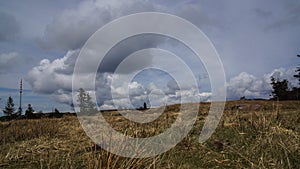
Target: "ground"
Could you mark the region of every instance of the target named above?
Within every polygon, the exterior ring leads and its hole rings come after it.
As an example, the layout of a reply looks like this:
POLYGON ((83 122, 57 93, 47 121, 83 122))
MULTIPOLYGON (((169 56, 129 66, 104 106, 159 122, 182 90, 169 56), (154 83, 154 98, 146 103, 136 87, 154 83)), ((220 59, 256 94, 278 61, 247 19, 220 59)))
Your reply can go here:
MULTIPOLYGON (((0 168, 300 168, 300 101, 231 101, 226 103, 226 107, 224 113, 217 129, 210 139, 203 143, 198 142, 200 133, 206 117, 210 104, 201 102, 197 120, 189 134, 176 146, 167 152, 152 158, 134 159, 121 157, 107 152, 100 147, 94 144, 92 140, 86 135, 79 122, 76 116, 65 115, 61 118, 24 119, 0 122, 0 136, 1 140, 0 151, 0 168)), ((107 121, 117 130, 131 136, 138 137, 147 137, 159 134, 171 125, 177 117, 180 105, 171 105, 166 108, 164 113, 156 120, 146 125, 139 125, 127 120, 116 112, 105 112, 103 113, 107 121)))

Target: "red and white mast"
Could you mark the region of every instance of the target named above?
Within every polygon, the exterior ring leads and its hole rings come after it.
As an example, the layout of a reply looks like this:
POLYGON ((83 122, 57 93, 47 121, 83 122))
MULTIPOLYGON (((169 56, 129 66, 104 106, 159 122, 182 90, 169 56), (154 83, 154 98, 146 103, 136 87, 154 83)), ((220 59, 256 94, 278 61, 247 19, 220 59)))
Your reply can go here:
MULTIPOLYGON (((22 111, 22 80, 21 78, 20 85, 20 95, 19 106, 19 110, 22 111)), ((21 112, 20 111, 20 113, 21 113, 21 112)))

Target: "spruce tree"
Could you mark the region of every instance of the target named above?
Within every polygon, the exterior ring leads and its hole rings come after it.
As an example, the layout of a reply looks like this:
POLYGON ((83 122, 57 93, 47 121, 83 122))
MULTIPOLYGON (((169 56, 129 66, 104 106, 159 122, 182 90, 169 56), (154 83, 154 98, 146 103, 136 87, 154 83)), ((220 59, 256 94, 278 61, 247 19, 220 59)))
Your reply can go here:
POLYGON ((54 112, 55 114, 59 114, 60 113, 58 109, 56 108, 55 107, 54 112))
POLYGON ((275 77, 271 77, 271 84, 273 89, 272 94, 272 95, 274 99, 277 98, 280 100, 285 100, 287 99, 288 87, 288 81, 285 79, 281 81, 278 79, 273 78, 275 77))
POLYGON ((84 90, 85 89, 80 88, 78 91, 78 98, 77 100, 79 104, 80 112, 81 113, 87 112, 86 111, 86 96, 87 98, 86 93, 84 90))
MULTIPOLYGON (((296 69, 296 73, 298 73, 293 76, 298 79, 299 86, 300 84, 300 64, 296 69)), ((300 55, 296 55, 299 57, 300 57, 300 55)), ((300 89, 300 86, 299 87, 300 89)))
POLYGON ((92 101, 92 97, 88 94, 90 93, 87 93, 86 103, 87 107, 88 111, 87 109, 89 115, 93 115, 97 113, 97 111, 96 104, 92 101))
POLYGON ((11 96, 10 96, 7 101, 7 103, 4 110, 3 109, 4 114, 8 116, 12 116, 13 115, 15 110, 13 100, 11 96))
POLYGON ((96 105, 97 104, 93 103, 92 98, 86 91, 83 90, 85 89, 80 88, 78 91, 78 98, 77 100, 79 104, 80 110, 80 114, 83 115, 95 115, 93 114, 97 113, 97 110, 96 105))
POLYGON ((31 117, 32 115, 33 117, 33 113, 34 111, 31 105, 32 104, 28 104, 28 107, 26 111, 25 112, 25 116, 31 117))

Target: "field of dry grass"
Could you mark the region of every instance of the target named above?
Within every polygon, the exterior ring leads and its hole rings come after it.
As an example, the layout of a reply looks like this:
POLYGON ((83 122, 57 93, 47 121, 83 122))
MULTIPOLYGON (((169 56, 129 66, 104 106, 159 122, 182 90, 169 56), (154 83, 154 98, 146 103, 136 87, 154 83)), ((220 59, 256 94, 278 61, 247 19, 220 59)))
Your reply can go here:
MULTIPOLYGON (((294 101, 276 102, 270 101, 231 101, 226 103, 226 108, 218 127, 210 139, 201 145, 198 141, 200 132, 205 120, 209 107, 210 103, 201 103, 196 123, 193 128, 189 133, 187 137, 176 146, 169 151, 153 158, 135 159, 126 158, 115 155, 108 152, 95 145, 83 130, 76 116, 65 116, 61 118, 26 119, 2 122, 0 122, 0 168, 300 168, 300 101, 294 101), (237 105, 245 106, 241 109, 237 105)), ((147 137, 155 135, 162 132, 174 122, 177 116, 176 112, 179 112, 179 105, 173 105, 167 107, 162 115, 156 120, 146 125, 142 125, 131 122, 127 120, 116 112, 105 112, 104 115, 106 119, 115 129, 119 131, 135 137, 147 137)))

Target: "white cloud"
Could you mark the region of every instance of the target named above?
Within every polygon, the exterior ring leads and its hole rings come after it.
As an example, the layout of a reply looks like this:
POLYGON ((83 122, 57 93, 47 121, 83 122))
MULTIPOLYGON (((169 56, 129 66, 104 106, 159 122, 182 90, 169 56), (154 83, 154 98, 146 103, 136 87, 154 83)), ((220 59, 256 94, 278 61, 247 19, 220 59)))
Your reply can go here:
POLYGON ((271 72, 265 75, 265 79, 266 77, 269 81, 270 83, 270 77, 272 76, 280 80, 281 80, 285 79, 289 81, 289 86, 290 88, 295 87, 298 85, 297 80, 297 79, 293 77, 296 74, 295 69, 296 68, 285 69, 287 68, 277 68, 279 69, 275 69, 271 72))
POLYGON ((70 105, 72 98, 72 96, 70 92, 67 92, 61 89, 58 89, 55 93, 51 95, 51 98, 55 101, 61 103, 62 103, 70 105))
POLYGON ((51 94, 53 98, 60 102, 67 103, 69 98, 71 97, 67 97, 67 93, 68 95, 72 89, 72 74, 69 73, 70 69, 74 69, 74 62, 68 62, 72 59, 75 60, 77 56, 79 51, 69 51, 63 58, 57 59, 51 62, 47 59, 41 60, 39 65, 31 69, 28 73, 25 79, 31 86, 33 91, 39 93, 47 94, 51 94))
POLYGON ((266 74, 261 77, 257 77, 248 73, 244 72, 240 73, 239 75, 232 78, 228 81, 227 86, 227 94, 228 92, 227 98, 232 99, 238 99, 243 96, 247 98, 269 98, 269 94, 270 95, 272 90, 272 86, 270 84, 270 80, 271 76, 272 76, 279 79, 280 80, 287 79, 289 82, 291 87, 296 86, 297 82, 295 78, 293 78, 294 73, 295 75, 295 71, 294 69, 290 69, 278 68, 280 69, 276 69, 271 72, 266 74))

